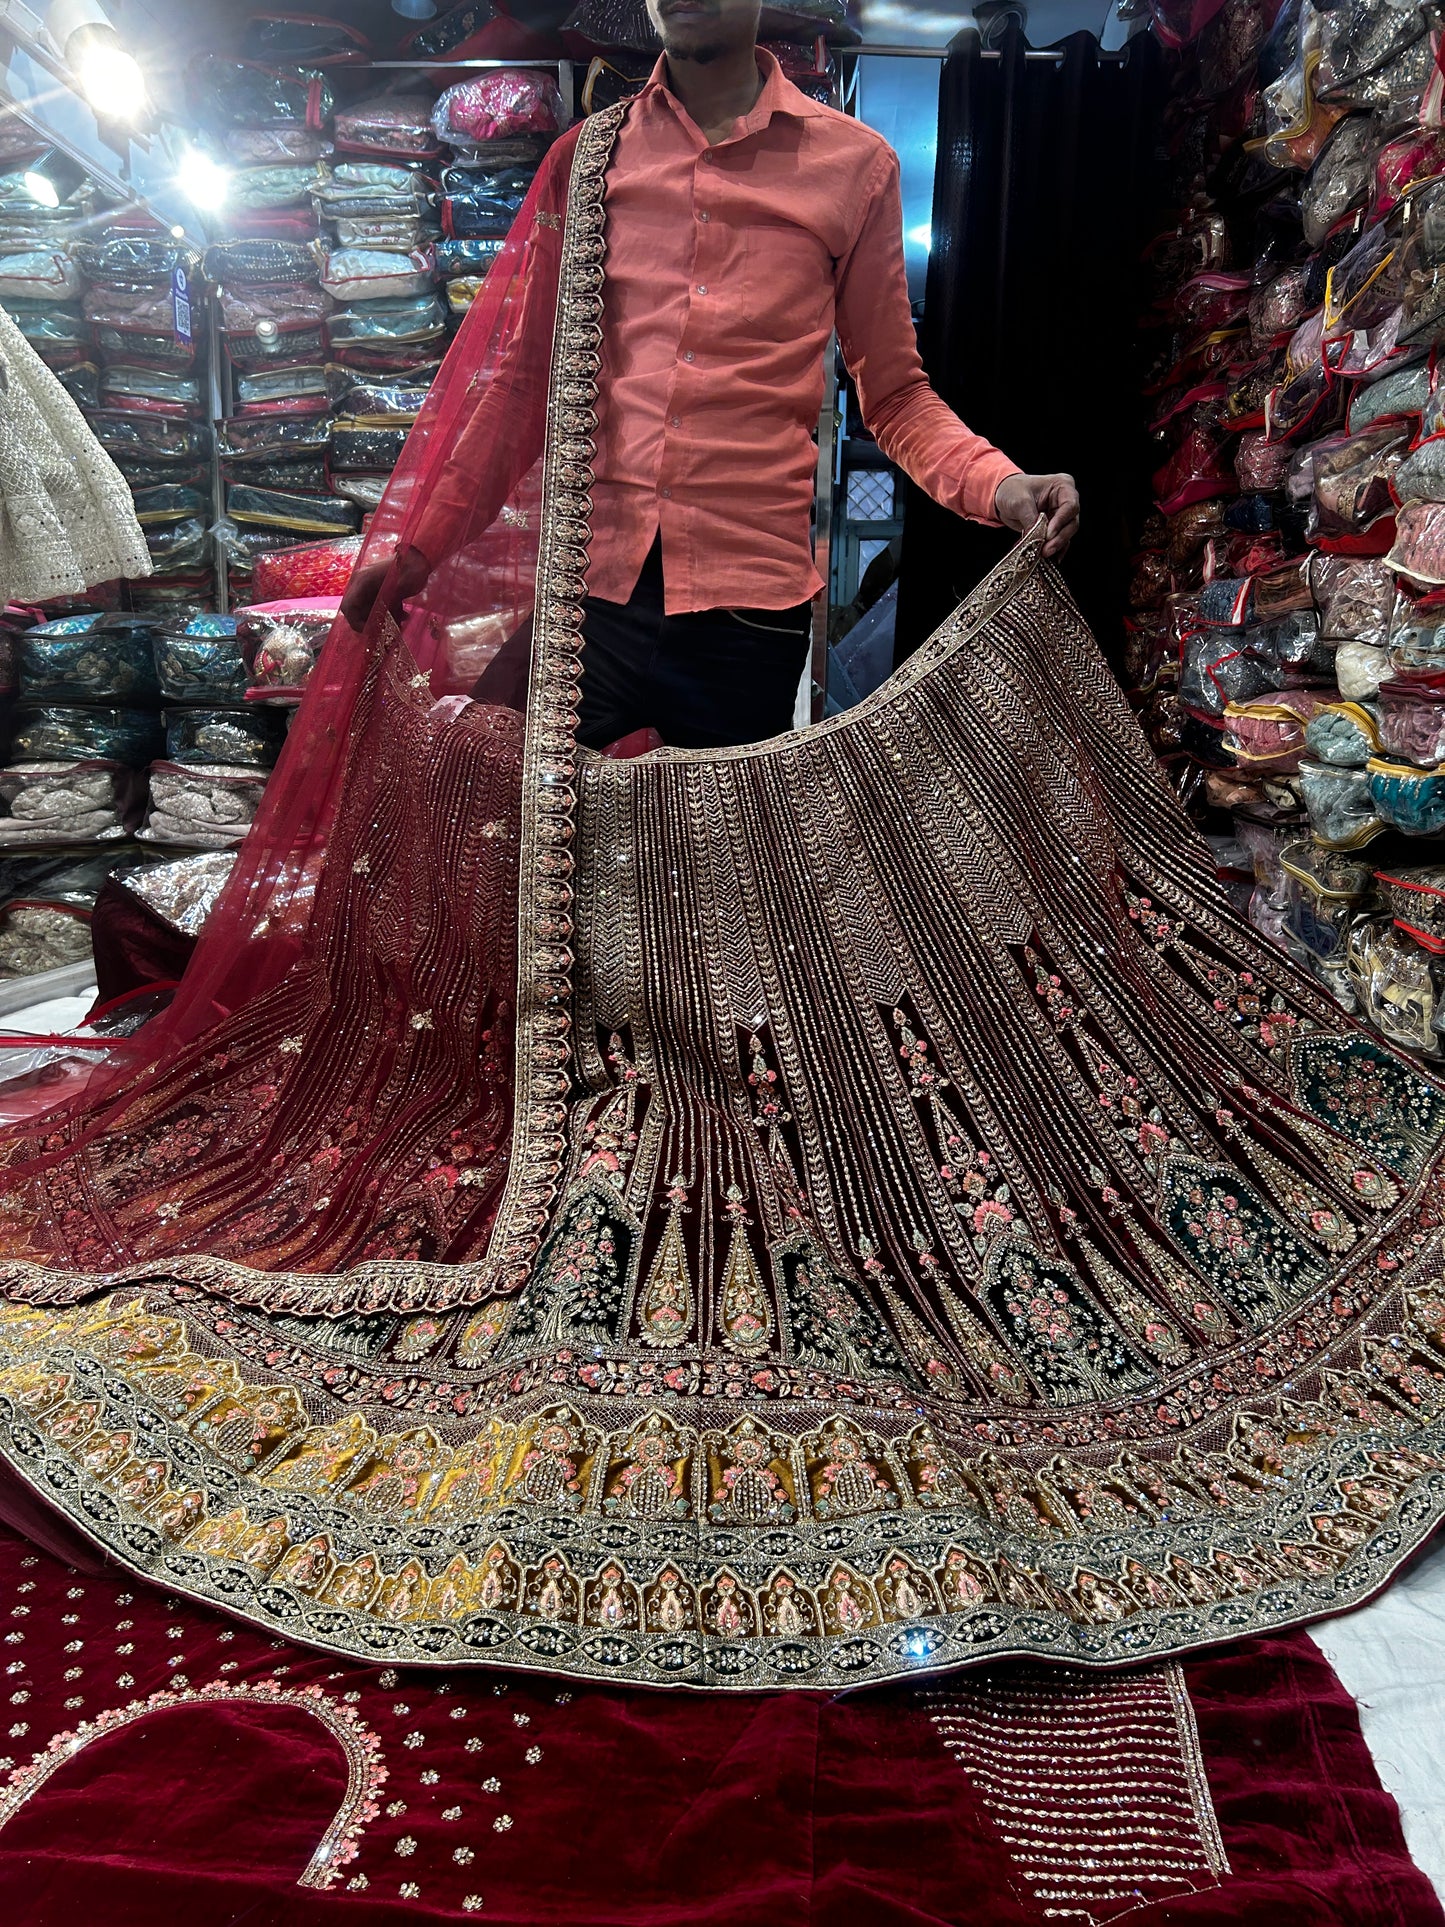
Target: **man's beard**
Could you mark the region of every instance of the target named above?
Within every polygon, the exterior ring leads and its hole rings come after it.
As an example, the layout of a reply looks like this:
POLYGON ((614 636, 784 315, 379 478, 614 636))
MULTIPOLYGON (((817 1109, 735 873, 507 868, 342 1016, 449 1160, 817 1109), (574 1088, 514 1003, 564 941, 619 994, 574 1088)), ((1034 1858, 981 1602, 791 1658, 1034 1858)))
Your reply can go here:
POLYGON ((705 41, 695 46, 674 45, 671 41, 664 21, 661 38, 664 52, 672 58, 685 60, 698 65, 711 64, 724 56, 729 49, 721 41, 705 41))

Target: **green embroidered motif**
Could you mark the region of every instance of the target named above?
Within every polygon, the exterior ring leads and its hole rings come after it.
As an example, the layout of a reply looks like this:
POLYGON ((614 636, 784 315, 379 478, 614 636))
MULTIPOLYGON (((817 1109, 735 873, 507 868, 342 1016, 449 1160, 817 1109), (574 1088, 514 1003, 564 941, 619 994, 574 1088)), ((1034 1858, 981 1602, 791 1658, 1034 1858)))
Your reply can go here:
POLYGON ((1445 1128, 1445 1093, 1384 1046, 1364 1036, 1300 1037, 1292 1052, 1292 1080, 1297 1103, 1369 1154, 1411 1179, 1418 1175, 1445 1128))
POLYGON ((1315 1288, 1326 1272, 1322 1257, 1296 1237, 1233 1170, 1213 1168, 1186 1158, 1171 1158, 1161 1178, 1164 1201, 1162 1222, 1173 1240, 1210 1281, 1221 1298, 1251 1324, 1262 1324, 1315 1288))
POLYGON ((565 1206, 557 1230, 543 1248, 532 1277, 510 1321, 506 1345, 507 1356, 519 1357, 550 1349, 615 1344, 636 1228, 615 1196, 600 1186, 579 1188, 565 1206))

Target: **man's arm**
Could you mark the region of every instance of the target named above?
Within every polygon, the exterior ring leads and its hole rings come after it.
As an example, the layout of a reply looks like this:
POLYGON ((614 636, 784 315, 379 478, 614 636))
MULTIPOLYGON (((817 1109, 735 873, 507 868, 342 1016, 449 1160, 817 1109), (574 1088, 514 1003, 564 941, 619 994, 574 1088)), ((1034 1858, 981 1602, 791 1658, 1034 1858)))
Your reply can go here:
POLYGON ((1062 474, 1028 476, 994 446, 970 430, 931 388, 919 355, 908 301, 897 156, 888 148, 882 149, 866 190, 863 216, 853 244, 836 266, 836 323, 845 361, 856 385, 864 422, 885 454, 932 498, 961 516, 1025 532, 1043 514, 1049 517, 1045 555, 1061 556, 1078 527, 1078 496, 1071 477, 1062 474))

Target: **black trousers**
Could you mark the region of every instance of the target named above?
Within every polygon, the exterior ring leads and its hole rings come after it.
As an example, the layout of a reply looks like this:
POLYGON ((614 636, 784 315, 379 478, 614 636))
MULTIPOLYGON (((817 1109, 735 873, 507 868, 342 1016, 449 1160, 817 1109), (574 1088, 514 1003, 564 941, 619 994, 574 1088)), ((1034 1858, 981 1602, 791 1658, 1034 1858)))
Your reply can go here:
POLYGON ((812 603, 786 609, 722 608, 669 617, 664 611, 661 548, 657 541, 650 552, 634 592, 625 605, 588 597, 585 603, 579 741, 596 750, 641 728, 654 727, 668 745, 686 748, 728 747, 760 740, 791 728, 799 679, 808 656, 812 603))

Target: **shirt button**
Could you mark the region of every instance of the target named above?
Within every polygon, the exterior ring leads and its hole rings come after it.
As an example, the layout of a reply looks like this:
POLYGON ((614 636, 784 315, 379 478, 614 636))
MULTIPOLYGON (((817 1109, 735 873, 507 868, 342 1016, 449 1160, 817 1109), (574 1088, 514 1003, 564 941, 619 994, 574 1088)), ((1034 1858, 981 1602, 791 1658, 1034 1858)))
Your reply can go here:
POLYGON ((699 213, 698 217, 699 221, 706 223, 710 220, 710 215, 708 211, 704 210, 699 213))
POLYGON ((672 493, 671 489, 667 487, 663 487, 660 492, 664 499, 670 499, 672 493))
POLYGON ((686 362, 691 363, 694 359, 694 352, 686 349, 682 354, 682 359, 686 362))
POLYGON ((706 285, 699 284, 696 289, 697 294, 702 295, 706 295, 708 291, 706 285))
POLYGON ((682 425, 681 418, 676 416, 670 417, 670 426, 677 428, 682 425))

